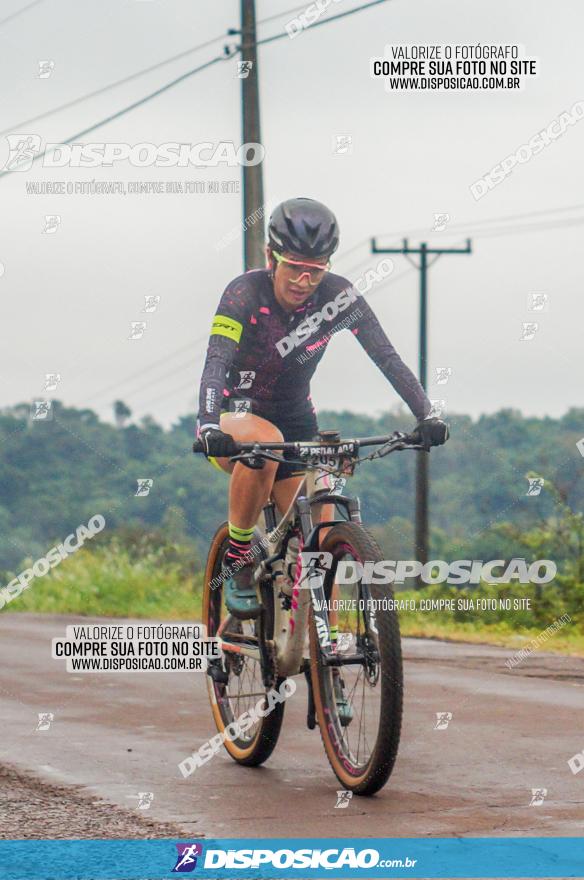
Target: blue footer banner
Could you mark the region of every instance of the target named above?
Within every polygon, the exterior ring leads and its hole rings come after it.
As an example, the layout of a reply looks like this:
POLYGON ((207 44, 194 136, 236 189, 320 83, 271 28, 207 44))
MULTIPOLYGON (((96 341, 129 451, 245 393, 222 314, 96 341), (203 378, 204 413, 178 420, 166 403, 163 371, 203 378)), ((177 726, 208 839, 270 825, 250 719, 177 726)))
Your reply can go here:
POLYGON ((255 839, 109 840, 24 840, 0 841, 0 877, 4 880, 152 880, 188 874, 194 878, 241 878, 245 880, 273 878, 382 878, 584 878, 584 838, 521 838, 463 838, 255 839))

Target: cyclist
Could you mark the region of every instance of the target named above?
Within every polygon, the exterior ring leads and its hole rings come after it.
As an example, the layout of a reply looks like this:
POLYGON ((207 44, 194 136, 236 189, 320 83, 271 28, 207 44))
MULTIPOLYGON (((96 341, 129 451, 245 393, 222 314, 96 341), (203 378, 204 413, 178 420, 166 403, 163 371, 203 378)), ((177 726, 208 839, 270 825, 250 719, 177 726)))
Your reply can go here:
POLYGON ((231 474, 229 497, 229 546, 224 563, 225 601, 230 614, 240 619, 255 618, 262 612, 252 578, 254 566, 249 553, 254 529, 262 508, 271 495, 281 513, 285 512, 294 499, 303 476, 302 468, 292 463, 266 462, 261 470, 228 461, 236 452, 235 442, 275 442, 313 439, 318 430, 315 410, 310 397, 310 381, 333 333, 347 327, 418 419, 418 431, 426 448, 444 443, 449 434, 445 422, 429 415, 432 406, 419 382, 397 354, 367 302, 344 277, 330 272, 330 259, 340 243, 336 216, 324 204, 309 198, 292 198, 277 206, 269 220, 266 269, 249 271, 230 282, 222 295, 212 326, 200 390, 200 406, 196 432, 210 461, 231 474))

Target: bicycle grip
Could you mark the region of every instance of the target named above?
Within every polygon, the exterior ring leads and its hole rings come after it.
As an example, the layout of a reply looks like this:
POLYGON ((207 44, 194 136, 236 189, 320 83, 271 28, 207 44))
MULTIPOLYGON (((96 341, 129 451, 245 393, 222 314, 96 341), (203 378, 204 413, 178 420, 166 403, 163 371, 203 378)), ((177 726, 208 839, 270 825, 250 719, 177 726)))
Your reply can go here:
POLYGON ((196 440, 193 444, 193 445, 192 449, 193 453, 202 453, 204 452, 204 448, 200 440, 196 440))

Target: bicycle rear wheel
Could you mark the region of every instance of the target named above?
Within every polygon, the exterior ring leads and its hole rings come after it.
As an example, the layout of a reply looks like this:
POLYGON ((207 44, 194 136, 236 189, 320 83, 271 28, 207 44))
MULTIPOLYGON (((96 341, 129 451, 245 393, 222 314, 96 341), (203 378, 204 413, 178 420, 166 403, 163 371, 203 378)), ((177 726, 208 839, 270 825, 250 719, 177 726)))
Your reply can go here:
POLYGON ((381 561, 382 555, 377 545, 363 527, 355 523, 343 523, 333 527, 324 540, 321 549, 332 553, 332 566, 325 576, 325 596, 328 602, 329 624, 337 618, 338 633, 337 652, 347 658, 360 655, 364 657, 364 663, 333 667, 324 665, 313 613, 310 625, 311 674, 317 717, 324 746, 331 767, 344 788, 360 795, 372 795, 386 783, 392 771, 398 751, 402 718, 403 678, 400 636, 397 615, 394 610, 384 609, 369 600, 393 599, 393 594, 387 585, 364 584, 360 581, 345 585, 337 584, 335 576, 340 561, 371 562, 381 561))
MULTIPOLYGON (((214 676, 207 674, 207 686, 213 716, 218 732, 224 734, 229 725, 245 714, 259 705, 263 710, 266 705, 265 695, 270 689, 265 687, 260 662, 241 653, 224 650, 221 660, 215 665, 214 676)), ((215 637, 221 629, 222 637, 245 644, 256 645, 259 633, 260 621, 240 621, 231 616, 224 605, 222 581, 216 579, 221 573, 222 560, 228 544, 228 528, 225 522, 217 531, 211 543, 205 571, 202 616, 202 622, 207 628, 208 637, 215 637)), ((255 766, 262 764, 271 754, 278 740, 284 713, 284 701, 275 705, 265 717, 261 717, 247 730, 232 740, 226 737, 223 744, 232 758, 242 765, 255 766)), ((264 596, 264 634, 266 639, 273 638, 273 596, 264 596)))

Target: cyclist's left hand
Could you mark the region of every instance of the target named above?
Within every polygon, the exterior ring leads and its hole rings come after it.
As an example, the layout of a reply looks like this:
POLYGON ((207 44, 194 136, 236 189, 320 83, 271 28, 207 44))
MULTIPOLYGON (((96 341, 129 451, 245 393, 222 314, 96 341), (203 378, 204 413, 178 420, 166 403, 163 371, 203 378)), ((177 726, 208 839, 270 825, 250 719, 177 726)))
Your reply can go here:
POLYGON ((426 451, 429 451, 430 447, 444 444, 449 437, 449 429, 447 424, 439 418, 429 417, 420 421, 417 426, 414 433, 417 433, 426 451))

